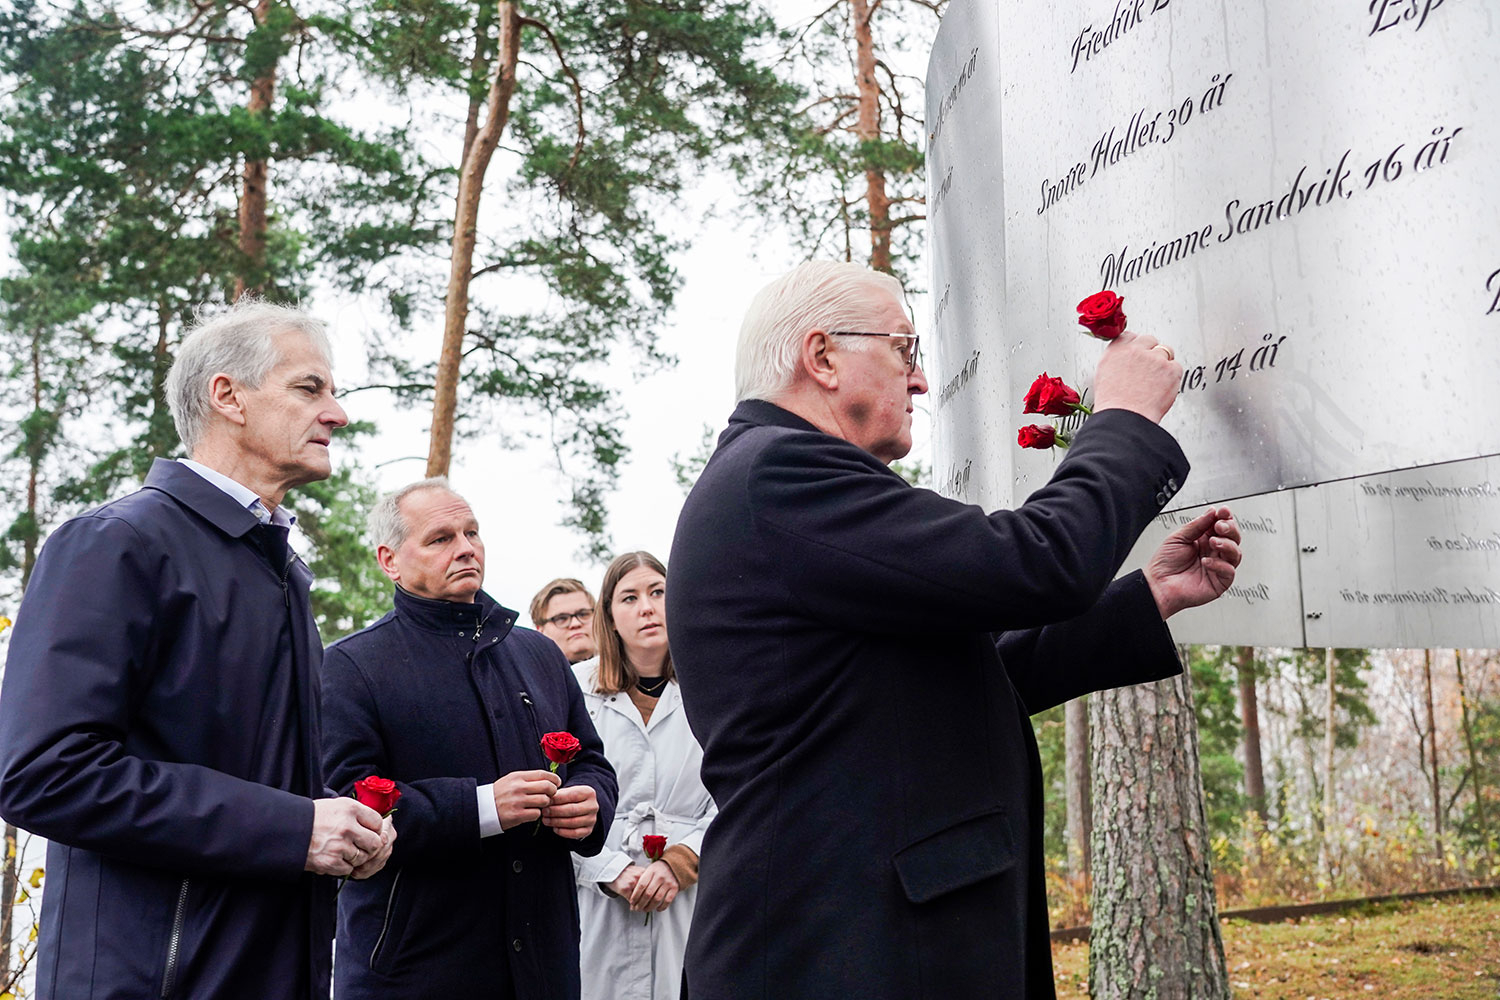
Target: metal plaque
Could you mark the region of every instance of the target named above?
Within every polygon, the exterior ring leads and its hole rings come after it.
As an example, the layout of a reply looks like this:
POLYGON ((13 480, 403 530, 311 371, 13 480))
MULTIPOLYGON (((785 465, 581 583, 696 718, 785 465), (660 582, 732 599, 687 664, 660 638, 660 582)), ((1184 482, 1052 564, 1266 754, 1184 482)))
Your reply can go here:
POLYGON ((1204 5, 1175 0, 952 1, 934 46, 927 77, 928 199, 933 309, 929 352, 936 478, 943 493, 993 508, 1017 504, 1049 479, 1058 456, 1017 447, 1017 428, 1049 419, 1021 414, 1026 387, 1044 370, 1085 392, 1104 346, 1078 332, 1074 304, 1104 286, 1123 294, 1131 328, 1172 344, 1186 369, 1177 404, 1164 421, 1194 465, 1184 489, 1136 548, 1137 564, 1171 528, 1206 503, 1230 500, 1246 532, 1246 560, 1231 595, 1172 620, 1183 641, 1275 645, 1500 645, 1499 484, 1500 426, 1500 183, 1500 21, 1491 5, 1453 0, 1267 0, 1251 5, 1204 5))
POLYGON ((1016 446, 1021 397, 1042 370, 1085 389, 1103 346, 1076 332, 1075 302, 1103 286, 1123 294, 1132 327, 1171 344, 1186 367, 1181 396, 1164 423, 1182 443, 1195 469, 1175 502, 1183 506, 1500 452, 1500 249, 1500 21, 1492 4, 1451 0, 1266 0, 1253 4, 1202 4, 1176 0, 952 0, 937 38, 927 78, 928 213, 932 244, 932 388, 938 479, 957 496, 1014 503, 1047 480, 1054 459, 1016 446))
MULTIPOLYGON (((1500 459, 1483 458, 1347 480, 1236 500, 1228 504, 1242 527, 1244 561, 1231 590, 1218 601, 1172 618, 1172 634, 1181 642, 1248 645, 1422 648, 1437 646, 1490 649, 1500 645, 1500 459)), ((1162 514, 1143 535, 1127 563, 1127 570, 1141 566, 1169 532, 1205 508, 1194 508, 1162 514)))

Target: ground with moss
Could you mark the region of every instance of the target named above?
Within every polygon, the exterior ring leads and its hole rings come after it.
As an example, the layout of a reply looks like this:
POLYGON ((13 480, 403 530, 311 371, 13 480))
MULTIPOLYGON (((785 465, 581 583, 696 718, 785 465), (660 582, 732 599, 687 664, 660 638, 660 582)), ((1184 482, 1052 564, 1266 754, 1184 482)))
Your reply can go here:
MULTIPOLYGON (((1222 928, 1234 997, 1273 1000, 1500 1000, 1500 897, 1461 897, 1441 900, 1387 904, 1273 924, 1228 921, 1222 928)), ((1059 998, 1088 996, 1088 944, 1055 944, 1053 950, 1059 998)))

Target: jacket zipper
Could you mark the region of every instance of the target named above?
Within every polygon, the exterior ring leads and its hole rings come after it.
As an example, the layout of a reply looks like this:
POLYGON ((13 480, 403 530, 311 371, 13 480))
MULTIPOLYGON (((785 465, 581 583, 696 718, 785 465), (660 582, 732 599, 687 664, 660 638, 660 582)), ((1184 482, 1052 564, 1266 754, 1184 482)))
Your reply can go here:
POLYGON ((164 1000, 170 997, 175 981, 180 955, 181 940, 185 919, 187 898, 190 884, 190 879, 183 879, 180 886, 174 911, 174 916, 169 938, 166 964, 160 996, 164 1000))
POLYGON ((397 871, 392 883, 380 933, 371 952, 369 960, 370 968, 374 971, 374 965, 388 932, 394 904, 397 888, 404 869, 397 871))
POLYGON ((538 722, 534 704, 527 691, 521 690, 519 693, 520 700, 525 704, 529 716, 537 746, 539 749, 541 745, 542 736, 538 722))

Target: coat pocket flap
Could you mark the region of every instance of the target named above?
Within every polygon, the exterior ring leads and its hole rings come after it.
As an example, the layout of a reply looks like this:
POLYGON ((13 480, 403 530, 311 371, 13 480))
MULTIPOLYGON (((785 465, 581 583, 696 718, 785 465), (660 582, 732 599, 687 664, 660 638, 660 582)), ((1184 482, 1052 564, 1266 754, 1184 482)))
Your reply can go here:
POLYGON ((998 810, 969 818, 928 836, 898 851, 892 859, 907 898, 914 903, 925 903, 947 893, 999 874, 1011 867, 1016 859, 1010 828, 1004 812, 998 810))

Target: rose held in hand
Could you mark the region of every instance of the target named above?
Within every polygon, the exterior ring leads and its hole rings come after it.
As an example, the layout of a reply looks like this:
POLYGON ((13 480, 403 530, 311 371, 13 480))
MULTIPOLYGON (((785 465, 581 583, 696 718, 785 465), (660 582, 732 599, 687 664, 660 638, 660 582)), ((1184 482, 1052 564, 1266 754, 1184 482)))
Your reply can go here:
POLYGON ((1075 411, 1092 412, 1081 403, 1079 392, 1068 386, 1061 378, 1048 376, 1044 371, 1033 383, 1024 398, 1024 413, 1035 413, 1052 416, 1068 416, 1075 411))
MULTIPOLYGON (((649 859, 654 862, 662 859, 668 839, 662 835, 643 835, 642 839, 643 849, 649 859)), ((652 914, 648 912, 644 923, 648 925, 652 914)))
POLYGON ((1089 330, 1092 335, 1099 339, 1114 340, 1124 331, 1126 324, 1126 317, 1123 311, 1123 298, 1111 291, 1106 290, 1091 295, 1077 304, 1078 322, 1089 330))
POLYGON ((354 796, 360 803, 373 809, 383 817, 387 816, 391 813, 402 794, 394 780, 372 775, 354 782, 354 796))
POLYGON ((571 762, 581 749, 581 742, 569 732, 554 732, 543 735, 540 745, 549 762, 549 769, 555 773, 559 766, 571 762))

